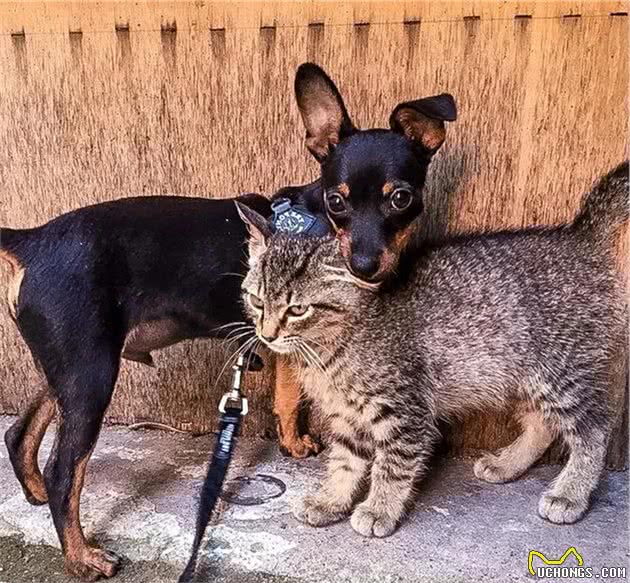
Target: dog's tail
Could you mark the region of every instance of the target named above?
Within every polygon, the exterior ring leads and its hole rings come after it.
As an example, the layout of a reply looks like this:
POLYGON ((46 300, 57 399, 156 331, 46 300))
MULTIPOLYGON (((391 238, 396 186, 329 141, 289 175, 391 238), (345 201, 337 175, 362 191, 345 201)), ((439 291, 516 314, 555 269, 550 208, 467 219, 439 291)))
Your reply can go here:
POLYGON ((592 189, 583 198, 580 210, 574 222, 576 228, 585 230, 598 238, 608 239, 628 220, 630 213, 630 172, 628 159, 626 160, 595 183, 592 189))

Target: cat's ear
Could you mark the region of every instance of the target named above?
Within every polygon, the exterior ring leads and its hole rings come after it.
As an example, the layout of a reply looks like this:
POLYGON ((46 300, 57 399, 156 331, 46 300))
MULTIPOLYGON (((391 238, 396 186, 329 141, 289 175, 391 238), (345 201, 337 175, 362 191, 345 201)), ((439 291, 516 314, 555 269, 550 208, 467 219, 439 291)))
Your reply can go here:
POLYGON ((390 126, 393 131, 402 134, 427 152, 432 155, 437 151, 444 142, 446 134, 445 121, 455 121, 457 117, 457 110, 455 101, 452 95, 446 93, 417 100, 400 103, 393 111, 390 117, 390 126))
POLYGON ((323 163, 340 140, 357 131, 348 114, 342 98, 335 84, 320 67, 312 63, 304 63, 298 68, 295 79, 295 94, 298 106, 306 131, 306 146, 319 163, 323 163))
POLYGON ((270 223, 261 215, 249 207, 235 200, 238 213, 240 217, 247 226, 250 235, 249 242, 249 248, 250 264, 258 258, 267 248, 267 240, 273 235, 273 229, 270 223))

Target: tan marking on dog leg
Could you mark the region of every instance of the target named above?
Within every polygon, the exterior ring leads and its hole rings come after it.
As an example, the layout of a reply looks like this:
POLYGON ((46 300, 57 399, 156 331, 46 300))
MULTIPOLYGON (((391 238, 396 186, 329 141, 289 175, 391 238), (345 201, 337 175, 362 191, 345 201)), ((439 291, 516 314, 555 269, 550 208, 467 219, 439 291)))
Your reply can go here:
POLYGON ((67 520, 62 540, 66 570, 72 575, 87 581, 95 581, 102 577, 110 578, 116 573, 119 563, 119 558, 112 553, 92 546, 87 543, 80 522, 80 497, 83 486, 87 464, 92 452, 91 450, 84 458, 79 461, 75 468, 66 519, 67 520))
POLYGON ((48 498, 43 478, 38 463, 38 454, 41 443, 47 429, 55 414, 56 409, 54 400, 50 394, 41 395, 41 399, 37 409, 33 414, 28 428, 20 449, 21 462, 24 473, 24 478, 25 484, 36 504, 42 504, 46 502, 48 498))
POLYGON ((274 413, 277 417, 278 435, 280 442, 280 446, 295 458, 303 458, 320 452, 320 445, 307 434, 302 437, 299 432, 298 421, 301 397, 300 383, 291 370, 291 361, 286 357, 278 356, 276 362, 276 381, 274 403, 274 413))
POLYGON ((46 503, 48 498, 43 478, 38 465, 38 452, 42 439, 51 420, 55 413, 55 402, 51 395, 47 380, 42 376, 40 384, 42 388, 38 392, 34 400, 5 434, 5 441, 13 469, 24 491, 25 496, 28 502, 34 505, 40 505, 46 503))

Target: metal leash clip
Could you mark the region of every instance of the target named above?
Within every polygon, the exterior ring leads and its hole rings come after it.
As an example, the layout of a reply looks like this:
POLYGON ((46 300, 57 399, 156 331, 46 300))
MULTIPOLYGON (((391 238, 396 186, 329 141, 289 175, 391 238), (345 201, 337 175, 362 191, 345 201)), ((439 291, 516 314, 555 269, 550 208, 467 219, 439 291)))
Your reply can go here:
POLYGON ((232 368, 234 370, 231 390, 225 393, 222 397, 218 408, 221 413, 225 413, 228 402, 233 403, 231 402, 240 403, 241 415, 244 416, 248 414, 248 402, 247 398, 241 395, 241 384, 243 371, 245 367, 245 358, 242 354, 240 354, 236 363, 232 368))

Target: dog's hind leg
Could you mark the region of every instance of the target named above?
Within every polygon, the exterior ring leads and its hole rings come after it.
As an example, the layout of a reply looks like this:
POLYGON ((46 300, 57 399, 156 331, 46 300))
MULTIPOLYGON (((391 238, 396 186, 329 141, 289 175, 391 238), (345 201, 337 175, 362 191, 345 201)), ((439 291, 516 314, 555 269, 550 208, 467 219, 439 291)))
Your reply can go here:
POLYGON ((55 414, 55 401, 52 396, 47 382, 42 374, 41 387, 36 397, 29 407, 5 434, 5 442, 14 471, 23 489, 27 501, 34 505, 45 504, 48 499, 44 482, 38 463, 38 454, 41 443, 47 428, 55 414))
POLYGON ((97 440, 105 412, 109 404, 118 372, 119 354, 110 354, 95 350, 91 354, 84 354, 76 369, 65 374, 56 382, 51 381, 57 394, 58 414, 58 424, 55 442, 44 472, 44 476, 53 520, 63 548, 66 568, 71 574, 87 581, 93 581, 103 577, 110 577, 115 574, 119 561, 117 556, 87 543, 80 522, 80 499, 87 464, 97 440))
POLYGON ((546 451, 556 436, 556 432, 548 420, 544 418, 542 412, 529 409, 523 411, 519 418, 523 431, 519 437, 511 444, 501 449, 494 454, 490 453, 479 458, 474 465, 474 473, 477 478, 492 483, 502 483, 517 479, 527 471, 546 451))

